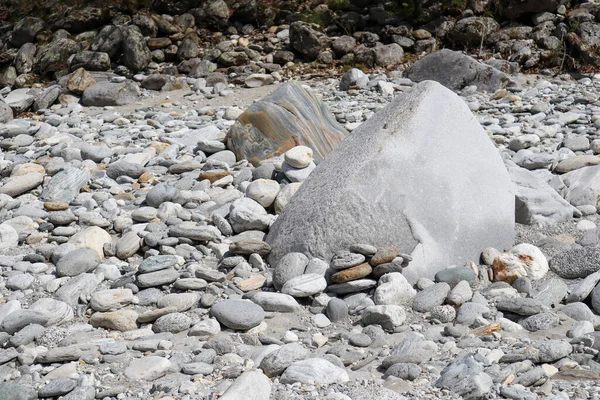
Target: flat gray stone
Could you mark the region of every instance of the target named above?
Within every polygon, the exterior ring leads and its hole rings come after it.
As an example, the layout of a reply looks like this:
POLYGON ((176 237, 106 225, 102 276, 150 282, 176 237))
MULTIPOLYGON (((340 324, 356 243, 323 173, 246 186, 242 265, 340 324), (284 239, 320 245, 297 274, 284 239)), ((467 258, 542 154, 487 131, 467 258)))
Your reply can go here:
POLYGON ((250 301, 240 300, 224 300, 211 306, 211 314, 222 324, 231 329, 244 330, 250 329, 260 324, 263 320, 265 316, 264 310, 259 306, 250 301))
POLYGON ((447 49, 443 49, 430 54, 414 63, 408 72, 407 77, 416 82, 431 80, 438 82, 452 90, 458 91, 462 89, 466 86, 476 85, 479 91, 488 91, 493 92, 501 88, 515 85, 510 76, 496 69, 460 52, 447 49))
POLYGON ((417 295, 413 298, 412 307, 415 311, 424 312, 431 311, 432 308, 443 304, 447 296, 451 289, 449 285, 445 282, 441 282, 429 287, 422 291, 416 294, 417 295))
POLYGON ((56 271, 58 276, 76 276, 83 273, 92 272, 101 262, 99 255, 96 251, 88 248, 81 248, 70 252, 63 256, 58 262, 56 266, 56 271))

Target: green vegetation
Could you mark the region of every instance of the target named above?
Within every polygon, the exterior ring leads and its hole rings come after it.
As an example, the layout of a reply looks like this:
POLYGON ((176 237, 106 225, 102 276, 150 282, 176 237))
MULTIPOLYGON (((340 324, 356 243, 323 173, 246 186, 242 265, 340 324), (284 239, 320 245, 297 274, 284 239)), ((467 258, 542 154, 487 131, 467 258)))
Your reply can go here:
POLYGON ((304 10, 300 15, 300 20, 305 22, 312 23, 316 24, 324 28, 332 24, 333 20, 332 14, 330 10, 326 10, 316 11, 304 10))
POLYGON ((343 10, 349 7, 350 5, 350 0, 331 0, 328 2, 328 6, 331 10, 336 11, 343 10))

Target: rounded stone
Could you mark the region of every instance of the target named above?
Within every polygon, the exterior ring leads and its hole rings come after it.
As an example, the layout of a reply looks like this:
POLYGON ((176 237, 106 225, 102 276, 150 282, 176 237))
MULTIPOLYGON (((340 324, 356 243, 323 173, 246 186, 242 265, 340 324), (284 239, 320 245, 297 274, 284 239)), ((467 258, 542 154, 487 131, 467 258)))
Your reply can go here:
POLYGON ((367 263, 363 263, 356 266, 348 268, 333 274, 331 277, 331 281, 335 283, 342 283, 357 280, 365 277, 369 275, 372 271, 372 267, 367 263))
POLYGON ((56 266, 56 272, 59 277, 66 276, 76 276, 80 274, 92 271, 100 264, 101 260, 98 254, 95 250, 87 248, 81 248, 70 252, 63 256, 58 262, 56 266))
POLYGON ((296 146, 289 150, 284 153, 284 160, 291 166, 295 168, 305 168, 309 166, 312 160, 313 154, 313 150, 306 146, 296 146))
POLYGON ((282 293, 290 295, 294 297, 307 297, 321 292, 325 290, 327 286, 327 282, 323 276, 318 274, 304 274, 294 277, 286 282, 281 289, 282 293))
POLYGON ((281 258, 274 271, 273 276, 273 283, 276 289, 280 290, 287 281, 295 277, 303 274, 308 263, 309 259, 302 253, 289 253, 281 258))
POLYGON ((280 190, 279 182, 273 180, 267 179, 259 179, 254 181, 249 184, 246 190, 246 196, 254 200, 266 208, 272 205, 276 198, 280 190))
POLYGON ((219 322, 229 328, 239 330, 248 330, 258 325, 264 320, 265 314, 263 309, 259 306, 252 302, 243 300, 224 300, 212 306, 210 312, 219 322))
POLYGON ((398 256, 400 251, 396 246, 384 246, 386 247, 379 248, 375 254, 372 257, 370 261, 370 265, 374 267, 378 266, 378 265, 391 262, 394 258, 398 256))
POLYGON ((442 323, 448 323, 453 321, 456 317, 456 309, 449 305, 441 305, 439 306, 435 306, 431 311, 431 319, 436 320, 442 323))
POLYGON ((181 332, 187 329, 191 326, 192 322, 191 318, 181 313, 172 313, 160 317, 155 321, 151 329, 156 333, 166 332, 177 333, 181 332))
POLYGON ((325 313, 329 319, 333 322, 341 321, 348 318, 349 313, 349 309, 348 305, 344 300, 337 298, 332 298, 327 304, 325 313))

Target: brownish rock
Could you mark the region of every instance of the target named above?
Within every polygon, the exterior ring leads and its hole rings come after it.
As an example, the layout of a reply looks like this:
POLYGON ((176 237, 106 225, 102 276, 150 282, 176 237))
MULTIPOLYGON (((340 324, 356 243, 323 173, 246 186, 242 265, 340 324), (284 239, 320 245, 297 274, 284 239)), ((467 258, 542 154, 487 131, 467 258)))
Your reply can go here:
POLYGON ((342 283, 356 280, 361 279, 369 275, 372 271, 372 267, 368 263, 365 263, 349 268, 343 270, 332 275, 331 278, 332 282, 337 283, 342 283))
POLYGON ((375 267, 379 265, 391 262, 393 259, 399 255, 400 251, 396 246, 386 246, 378 249, 375 255, 371 258, 370 263, 371 266, 375 267))
POLYGON ((65 202, 45 202, 44 204, 44 208, 49 211, 63 211, 68 209, 69 208, 69 204, 65 202))
POLYGON ((256 166, 262 160, 271 158, 282 154, 293 147, 300 145, 308 146, 313 150, 315 160, 320 161, 346 136, 347 132, 335 119, 325 105, 311 92, 298 83, 288 82, 260 101, 253 104, 242 114, 228 132, 227 137, 227 145, 236 155, 238 159, 247 159, 256 166))
POLYGON ((76 94, 82 94, 89 87, 97 83, 95 79, 94 79, 92 75, 83 68, 79 68, 70 77, 67 82, 67 89, 72 92, 76 94))
POLYGON ((262 275, 255 275, 251 277, 242 281, 237 282, 236 285, 238 288, 244 292, 248 292, 254 290, 260 289, 266 281, 266 277, 262 275))
POLYGON ((199 180, 206 180, 206 179, 213 183, 227 176, 231 175, 230 172, 222 170, 215 170, 213 171, 204 171, 200 173, 199 180))
POLYGON ((271 247, 267 243, 263 241, 239 241, 231 244, 229 249, 233 254, 244 255, 249 255, 253 253, 256 253, 262 256, 266 256, 271 251, 271 247))
POLYGON ((150 50, 154 50, 161 49, 165 48, 171 45, 172 43, 171 39, 163 37, 159 38, 149 38, 147 41, 147 45, 150 50))

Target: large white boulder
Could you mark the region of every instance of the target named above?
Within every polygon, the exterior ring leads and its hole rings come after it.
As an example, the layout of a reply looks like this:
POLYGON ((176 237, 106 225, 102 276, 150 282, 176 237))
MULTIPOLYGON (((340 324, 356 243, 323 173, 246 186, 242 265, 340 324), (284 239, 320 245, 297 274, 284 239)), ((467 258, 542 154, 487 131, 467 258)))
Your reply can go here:
POLYGON ((515 198, 510 178, 496 149, 465 103, 455 94, 436 82, 426 81, 414 87, 412 91, 401 96, 362 125, 333 150, 303 184, 273 225, 266 240, 272 247, 269 260, 273 266, 288 252, 299 252, 329 260, 335 252, 358 243, 365 243, 377 246, 395 245, 403 252, 412 254, 414 260, 402 272, 412 283, 419 277, 433 277, 436 272, 450 265, 458 265, 469 260, 477 260, 485 247, 506 248, 512 247, 514 238, 515 198))

